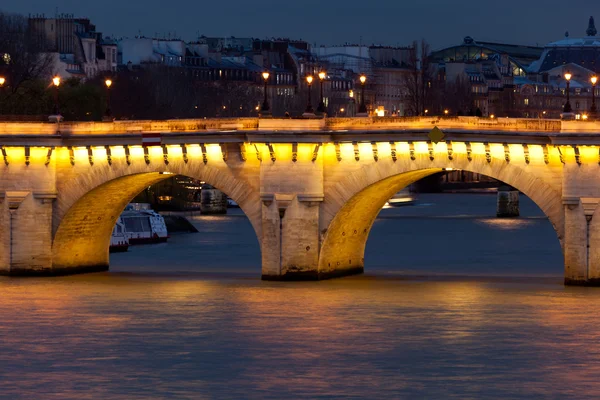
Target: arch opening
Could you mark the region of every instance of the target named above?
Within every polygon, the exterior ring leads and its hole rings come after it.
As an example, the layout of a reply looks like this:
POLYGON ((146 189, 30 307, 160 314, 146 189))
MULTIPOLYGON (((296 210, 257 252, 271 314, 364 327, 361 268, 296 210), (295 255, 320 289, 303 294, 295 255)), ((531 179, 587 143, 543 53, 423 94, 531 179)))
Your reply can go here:
MULTIPOLYGON (((388 200, 396 193, 410 185, 422 179, 437 173, 443 172, 446 168, 425 168, 403 172, 397 172, 381 179, 376 179, 369 185, 355 192, 345 201, 327 224, 327 229, 322 232, 322 237, 319 261, 319 274, 324 276, 331 275, 349 275, 353 273, 360 273, 364 271, 366 247, 370 232, 377 217, 388 200)), ((538 180, 525 174, 510 175, 506 174, 500 179, 496 176, 491 176, 475 169, 466 169, 462 170, 488 176, 517 189, 533 201, 549 219, 557 235, 562 249, 563 221, 560 196, 554 196, 551 189, 538 180)))
MULTIPOLYGON (((105 271, 109 269, 109 250, 112 231, 121 213, 125 208, 137 195, 150 186, 174 176, 174 173, 156 172, 144 172, 117 177, 89 189, 72 204, 58 222, 53 240, 52 253, 52 274, 67 274, 88 272, 105 271)), ((249 220, 257 237, 260 237, 260 225, 257 221, 256 214, 247 192, 237 190, 221 185, 218 179, 207 180, 207 176, 195 177, 189 177, 204 181, 227 195, 238 204, 249 220)))

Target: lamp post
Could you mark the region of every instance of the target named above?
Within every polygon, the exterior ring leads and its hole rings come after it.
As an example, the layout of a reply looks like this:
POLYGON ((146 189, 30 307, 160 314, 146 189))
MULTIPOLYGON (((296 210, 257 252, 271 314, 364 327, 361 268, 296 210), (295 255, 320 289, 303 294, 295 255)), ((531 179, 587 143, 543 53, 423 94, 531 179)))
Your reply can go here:
POLYGON ((598 79, 596 75, 591 77, 592 89, 592 104, 590 110, 590 117, 593 119, 597 118, 596 117, 596 111, 595 94, 595 90, 596 84, 598 79))
POLYGON ((566 80, 566 102, 564 106, 563 111, 565 113, 571 113, 572 109, 570 103, 570 80, 572 76, 571 72, 567 72, 563 75, 566 80))
POLYGON ((308 86, 308 100, 306 109, 304 114, 313 115, 314 115, 314 111, 311 102, 311 88, 313 80, 314 79, 312 75, 307 75, 306 79, 308 86))
POLYGON ((326 79, 326 74, 324 71, 320 71, 322 72, 319 72, 318 76, 320 80, 320 100, 319 104, 317 108, 317 111, 324 114, 326 110, 325 108, 323 90, 323 84, 325 77, 326 79))
POLYGON ((110 95, 110 89, 112 85, 112 80, 110 79, 106 79, 104 83, 105 83, 106 89, 107 90, 106 107, 105 115, 106 119, 110 119, 111 117, 110 95))
POLYGON ((361 101, 359 109, 359 114, 367 115, 367 110, 365 102, 365 89, 366 77, 363 73, 363 75, 361 75, 359 79, 361 83, 361 101))
MULTIPOLYGON (((4 95, 3 94, 4 88, 4 83, 5 85, 6 79, 2 76, 0 76, 0 94, 4 95)), ((0 115, 2 112, 2 107, 1 109, 2 104, 2 101, 0 101, 0 115)))
POLYGON ((58 90, 61 82, 61 78, 59 76, 55 76, 54 78, 53 76, 52 82, 55 88, 54 91, 54 102, 53 115, 57 116, 60 115, 59 109, 58 96, 58 90))
POLYGON ((270 73, 266 71, 262 73, 262 75, 264 82, 264 100, 261 107, 261 115, 271 114, 270 113, 270 107, 268 102, 267 89, 268 81, 270 74, 270 73))

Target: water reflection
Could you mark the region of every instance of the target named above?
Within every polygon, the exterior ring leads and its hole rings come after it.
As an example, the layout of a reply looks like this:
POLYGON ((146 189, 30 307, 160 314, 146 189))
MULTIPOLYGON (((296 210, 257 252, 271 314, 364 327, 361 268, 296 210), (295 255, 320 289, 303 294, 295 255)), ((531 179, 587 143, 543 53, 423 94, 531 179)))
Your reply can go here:
MULTIPOLYGON (((511 225, 489 218, 418 218, 418 207, 404 212, 377 220, 367 250, 367 275, 323 282, 277 283, 259 281, 260 255, 251 225, 240 215, 209 221, 197 218, 200 235, 173 236, 169 245, 140 248, 113 258, 110 273, 47 279, 0 279, 0 397, 29 399, 48 398, 64 399, 263 398, 523 398, 595 397, 600 386, 597 382, 600 362, 597 327, 600 323, 600 289, 562 287, 560 249, 550 223, 542 217, 511 225), (551 278, 539 278, 544 273, 554 274, 551 278), (537 275, 530 279, 514 275, 537 275), (498 277, 475 277, 484 274, 498 277)), ((462 198, 443 214, 485 215, 483 207, 462 198)), ((427 204, 441 204, 436 197, 427 199, 427 204)), ((493 197, 488 212, 495 212, 493 197)))
POLYGON ((52 393, 58 398, 180 398, 225 397, 262 398, 337 396, 342 397, 424 397, 525 398, 569 395, 575 387, 581 396, 593 396, 598 386, 592 378, 598 374, 600 355, 597 349, 599 316, 588 311, 600 307, 600 291, 539 284, 534 281, 426 281, 357 277, 329 282, 280 285, 249 280, 170 279, 148 276, 136 278, 99 274, 82 277, 53 279, 51 285, 44 280, 0 280, 3 291, 0 360, 2 365, 0 389, 7 398, 39 398, 40 393, 52 393))

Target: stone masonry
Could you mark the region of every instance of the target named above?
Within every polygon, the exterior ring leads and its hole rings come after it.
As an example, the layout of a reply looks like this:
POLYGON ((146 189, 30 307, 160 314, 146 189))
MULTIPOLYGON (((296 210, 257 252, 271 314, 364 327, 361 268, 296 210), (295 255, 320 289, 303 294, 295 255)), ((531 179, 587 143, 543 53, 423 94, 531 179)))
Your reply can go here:
POLYGON ((104 123, 0 123, 0 273, 8 275, 53 275, 108 270, 109 262, 108 246, 113 225, 126 204, 145 187, 177 173, 201 180, 230 196, 248 216, 257 236, 262 252, 262 278, 273 280, 323 279, 363 272, 365 265, 364 252, 370 229, 381 208, 392 195, 413 182, 448 168, 460 169, 493 177, 529 196, 544 212, 556 231, 564 253, 565 283, 591 285, 600 283, 600 217, 596 216, 600 194, 600 124, 543 120, 497 120, 466 118, 370 118, 305 120, 249 119, 108 122, 104 123), (161 145, 142 147, 145 132, 161 132, 161 145), (445 136, 441 139, 428 137, 433 126, 438 126, 445 136))

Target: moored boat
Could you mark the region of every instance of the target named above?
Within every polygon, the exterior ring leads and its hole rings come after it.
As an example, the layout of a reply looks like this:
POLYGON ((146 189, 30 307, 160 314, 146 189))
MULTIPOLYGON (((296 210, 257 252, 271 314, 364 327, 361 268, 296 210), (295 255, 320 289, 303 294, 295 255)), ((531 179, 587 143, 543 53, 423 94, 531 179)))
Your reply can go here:
POLYGON ((109 252, 127 252, 129 245, 129 241, 125 233, 125 227, 123 223, 119 218, 113 229, 110 241, 109 252))
POLYGON ((128 205, 119 218, 125 226, 125 235, 128 239, 130 245, 139 244, 166 242, 169 236, 164 219, 161 215, 150 209, 135 209, 133 205, 128 205))

